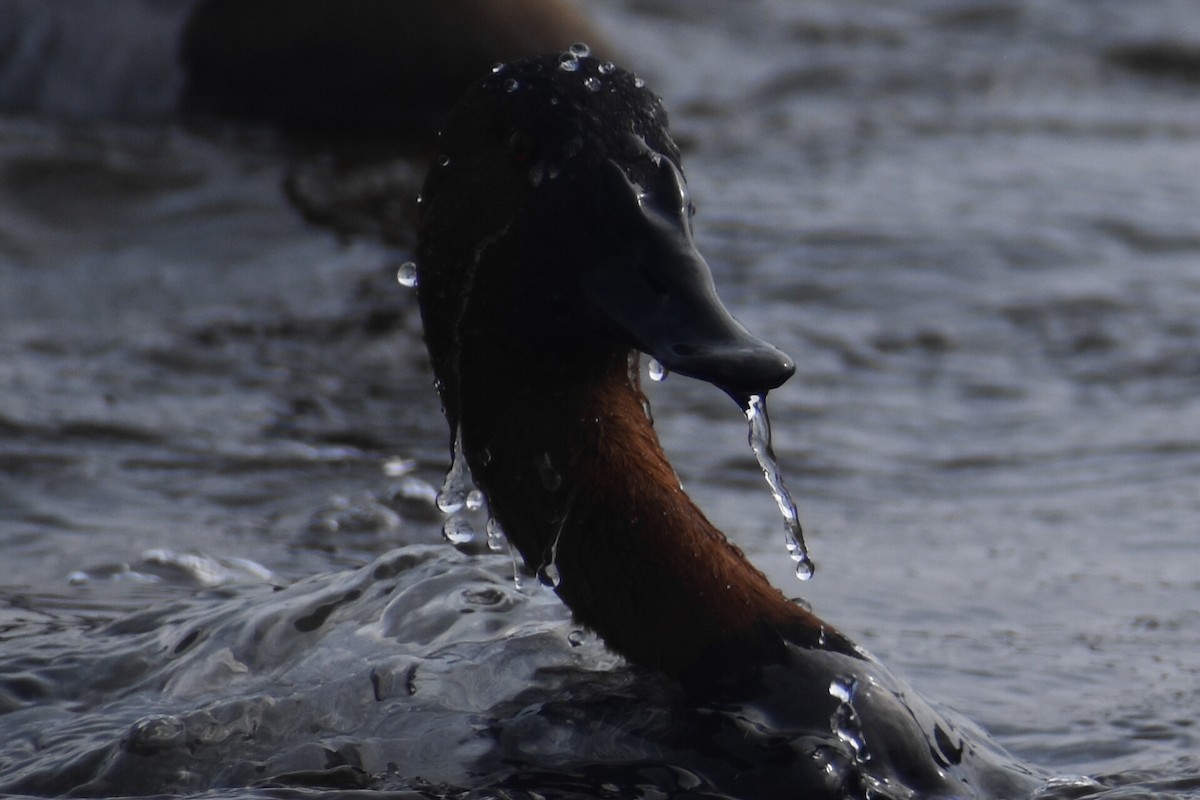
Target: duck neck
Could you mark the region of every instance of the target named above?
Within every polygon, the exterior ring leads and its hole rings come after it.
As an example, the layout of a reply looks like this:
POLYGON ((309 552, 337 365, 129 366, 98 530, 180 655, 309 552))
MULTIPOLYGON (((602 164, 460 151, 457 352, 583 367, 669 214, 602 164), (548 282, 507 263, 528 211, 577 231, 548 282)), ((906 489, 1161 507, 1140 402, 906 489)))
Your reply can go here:
POLYGON ((598 633, 611 648, 633 662, 680 678, 703 673, 728 660, 741 664, 765 663, 781 657, 784 638, 802 645, 823 646, 827 633, 822 622, 786 598, 716 529, 684 492, 655 435, 637 379, 636 360, 624 352, 569 367, 570 375, 550 376, 544 367, 523 375, 511 361, 498 373, 495 361, 462 369, 462 375, 494 376, 479 386, 462 385, 459 419, 465 452, 477 483, 487 494, 492 512, 529 567, 551 581, 578 621, 598 633))

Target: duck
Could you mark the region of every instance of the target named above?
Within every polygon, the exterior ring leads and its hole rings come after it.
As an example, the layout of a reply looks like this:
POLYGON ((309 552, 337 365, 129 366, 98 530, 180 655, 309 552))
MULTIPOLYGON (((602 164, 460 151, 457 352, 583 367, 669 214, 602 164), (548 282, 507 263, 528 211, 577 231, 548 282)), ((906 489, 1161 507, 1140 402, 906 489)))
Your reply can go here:
POLYGON ((634 667, 676 683, 700 703, 748 703, 761 711, 764 726, 786 744, 770 765, 702 765, 740 797, 1027 797, 1040 782, 1039 773, 1013 759, 970 723, 925 702, 846 635, 777 589, 687 496, 658 439, 640 382, 640 358, 647 355, 672 372, 711 384, 743 407, 789 380, 796 368, 791 358, 737 321, 718 296, 711 271, 694 243, 694 206, 662 101, 635 75, 579 47, 500 65, 465 93, 442 126, 435 157, 421 191, 415 255, 417 294, 425 341, 455 460, 462 459, 506 537, 529 569, 546 576, 575 619, 634 667))

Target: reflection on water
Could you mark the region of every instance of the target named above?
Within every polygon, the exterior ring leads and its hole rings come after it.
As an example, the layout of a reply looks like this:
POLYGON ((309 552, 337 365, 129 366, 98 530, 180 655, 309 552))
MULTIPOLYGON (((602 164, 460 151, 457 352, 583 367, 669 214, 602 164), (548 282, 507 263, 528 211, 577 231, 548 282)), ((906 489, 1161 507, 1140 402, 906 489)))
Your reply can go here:
MULTIPOLYGON (((1097 775, 1114 796, 1196 796, 1200 617, 1195 605, 1200 461, 1200 212, 1199 20, 1188 4, 1096 2, 806 3, 766 0, 743 7, 675 2, 595 3, 598 22, 666 101, 685 149, 699 244, 736 316, 796 359, 798 376, 771 396, 775 448, 822 564, 805 598, 924 692, 981 722, 1009 749, 1062 775, 1097 775)), ((462 553, 441 542, 435 496, 450 449, 426 367, 413 298, 394 279, 410 252, 368 236, 340 239, 305 222, 283 199, 284 182, 320 198, 357 192, 319 159, 295 168, 268 136, 204 136, 172 125, 62 121, 67 85, 87 77, 89 113, 120 108, 141 62, 166 52, 136 48, 104 75, 59 55, 30 102, 19 101, 13 58, 0 65, 0 99, 20 113, 0 117, 0 541, 0 789, 10 792, 109 794, 309 786, 445 793, 502 779, 463 769, 473 758, 521 751, 524 767, 503 777, 510 796, 707 791, 703 774, 645 751, 682 711, 672 689, 620 667, 533 580, 517 591, 508 554, 489 554, 481 536, 462 553)), ((679 378, 650 385, 656 422, 690 492, 788 593, 800 590, 778 545, 778 518, 726 397, 679 378)), ((116 43, 175 25, 165 4, 153 23, 95 28, 116 43)), ((1046 796, 1076 796, 1089 790, 1069 780, 1046 796)), ((412 168, 394 167, 383 184, 403 187, 412 168)), ((133 2, 112 18, 143 19, 133 2)), ((175 86, 167 63, 155 86, 175 86)))

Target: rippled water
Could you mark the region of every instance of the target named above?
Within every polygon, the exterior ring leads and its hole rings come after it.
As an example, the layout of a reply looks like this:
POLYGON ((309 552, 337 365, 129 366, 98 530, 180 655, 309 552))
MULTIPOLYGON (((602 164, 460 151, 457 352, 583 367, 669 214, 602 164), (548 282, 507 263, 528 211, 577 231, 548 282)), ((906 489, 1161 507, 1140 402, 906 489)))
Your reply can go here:
MULTIPOLYGON (((735 315, 796 358, 798 376, 770 397, 775 449, 801 510, 817 576, 799 584, 736 407, 712 388, 676 377, 649 385, 658 426, 690 492, 772 577, 930 696, 986 726, 1007 749, 1058 774, 1101 776, 1110 796, 1198 797, 1200 494, 1200 21, 1190 3, 1045 0, 930 3, 633 0, 588 4, 627 62, 664 96, 684 149, 699 242, 735 315)), ((128 122, 162 114, 162 94, 178 84, 159 41, 184 5, 126 3, 109 23, 39 22, 128 48, 27 48, 1 64, 0 187, 0 792, 38 794, 330 795, 345 791, 616 796, 705 790, 685 768, 652 767, 654 744, 681 709, 672 688, 624 669, 529 578, 516 590, 508 555, 445 545, 434 497, 449 459, 449 439, 431 387, 412 295, 394 281, 421 164, 394 164, 378 180, 395 191, 392 243, 367 235, 340 238, 303 220, 280 190, 285 181, 336 194, 318 160, 294 165, 270 136, 200 133, 167 123, 128 122)), ((0 48, 19 40, 0 20, 0 48)))

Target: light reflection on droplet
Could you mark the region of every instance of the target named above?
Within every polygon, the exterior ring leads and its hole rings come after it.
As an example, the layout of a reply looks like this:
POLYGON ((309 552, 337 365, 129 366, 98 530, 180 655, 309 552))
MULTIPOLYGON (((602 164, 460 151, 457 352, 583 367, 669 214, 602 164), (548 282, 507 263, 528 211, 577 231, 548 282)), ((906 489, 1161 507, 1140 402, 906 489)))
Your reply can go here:
POLYGON ((661 382, 665 380, 670 372, 656 359, 652 358, 648 358, 647 369, 648 377, 655 382, 661 382))
POLYGON ((400 284, 408 288, 416 288, 418 281, 418 272, 416 263, 412 261, 405 261, 398 267, 397 274, 397 279, 400 284))
POLYGON ((460 516, 451 516, 443 523, 443 537, 452 544, 459 545, 468 544, 474 540, 475 533, 472 525, 468 520, 460 516))

